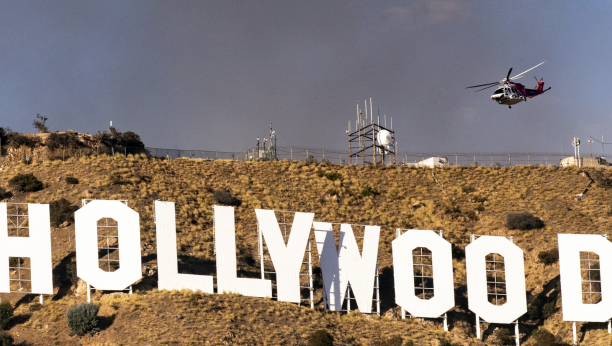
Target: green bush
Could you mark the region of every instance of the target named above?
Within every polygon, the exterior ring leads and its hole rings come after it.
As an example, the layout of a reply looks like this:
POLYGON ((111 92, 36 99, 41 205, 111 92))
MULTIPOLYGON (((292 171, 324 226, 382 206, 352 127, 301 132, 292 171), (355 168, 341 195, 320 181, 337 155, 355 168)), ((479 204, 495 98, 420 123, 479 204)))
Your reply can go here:
POLYGON ((78 207, 71 204, 67 199, 61 198, 60 200, 54 201, 50 203, 50 222, 53 227, 59 227, 63 223, 67 221, 71 222, 75 221, 73 216, 75 211, 78 210, 78 207))
POLYGON ((543 251, 538 254, 538 258, 540 262, 546 265, 551 265, 559 261, 559 252, 558 248, 556 248, 548 251, 543 251))
POLYGON ((507 218, 505 226, 510 229, 525 230, 538 229, 544 227, 544 223, 541 219, 537 218, 529 212, 512 212, 507 214, 507 218))
POLYGON ((333 337, 325 330, 318 330, 310 335, 307 339, 308 342, 308 346, 333 346, 333 337))
POLYGON ((14 340, 13 338, 8 332, 4 331, 0 331, 0 346, 13 346, 14 344, 14 340))
POLYGON ((92 303, 80 303, 82 304, 75 305, 69 308, 67 312, 67 322, 70 329, 76 335, 82 336, 88 333, 92 334, 99 330, 97 327, 98 321, 97 315, 98 311, 98 307, 92 303))
POLYGON ((80 183, 78 179, 74 177, 68 176, 68 178, 67 176, 65 180, 66 182, 66 183, 75 185, 80 183))
POLYGON ((8 182, 10 187, 12 187, 19 191, 32 192, 38 191, 44 189, 44 184, 40 181, 31 173, 27 174, 18 174, 10 179, 8 182))
POLYGON ((14 309, 10 302, 5 301, 0 303, 0 329, 5 330, 8 325, 10 320, 13 315, 14 311, 14 309))
POLYGON ((223 190, 216 190, 213 194, 213 200, 217 203, 223 204, 231 206, 240 206, 242 202, 241 201, 241 200, 231 195, 229 191, 223 190))

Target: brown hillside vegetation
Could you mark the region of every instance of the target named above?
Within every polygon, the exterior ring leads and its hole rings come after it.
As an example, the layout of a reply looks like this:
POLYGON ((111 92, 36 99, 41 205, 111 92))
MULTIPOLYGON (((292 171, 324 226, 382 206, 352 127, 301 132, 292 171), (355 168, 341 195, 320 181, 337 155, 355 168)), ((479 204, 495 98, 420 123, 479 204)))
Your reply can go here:
MULTIPOLYGON (((296 162, 248 162, 152 159, 142 155, 124 157, 117 155, 5 167, 0 172, 0 187, 8 188, 8 180, 19 173, 32 173, 47 185, 44 190, 28 193, 13 191, 12 202, 50 203, 64 198, 79 207, 82 198, 129 200, 129 206, 140 213, 144 278, 133 287, 139 293, 131 296, 96 293, 92 299, 101 306, 101 332, 81 338, 69 336, 65 315, 67 307, 87 300, 67 278, 74 258, 74 225, 52 229, 55 297, 46 297, 42 309, 30 308, 34 297, 15 294, 1 294, 2 301, 10 300, 17 308, 9 330, 16 340, 40 344, 142 345, 173 344, 306 344, 305 337, 317 329, 328 329, 338 345, 376 345, 382 337, 397 335, 417 345, 438 345, 443 338, 460 345, 476 345, 474 315, 468 311, 464 249, 473 234, 512 236, 515 243, 525 252, 529 313, 520 318, 522 344, 536 344, 531 335, 538 327, 546 328, 566 343, 571 341, 572 323, 562 321, 558 262, 546 266, 538 260, 538 253, 557 248, 556 233, 582 233, 607 234, 611 224, 612 180, 608 171, 592 169, 587 171, 595 181, 584 200, 574 198, 589 185, 590 179, 575 168, 520 166, 508 168, 456 167, 434 171, 444 190, 436 183, 430 169, 391 167, 379 168, 296 162), (243 202, 235 210, 239 276, 260 276, 255 208, 314 212, 316 221, 380 225, 379 265, 383 317, 332 313, 271 300, 231 295, 210 295, 156 290, 155 227, 152 207, 155 200, 176 202, 177 234, 180 273, 214 274, 213 229, 212 208, 213 192, 224 189, 243 202), (439 320, 397 320, 393 289, 391 245, 396 228, 441 229, 453 248, 456 307, 449 312, 449 333, 444 332, 439 320), (544 221, 544 229, 522 231, 505 229, 506 213, 527 211, 544 221), (68 176, 77 177, 79 184, 65 183, 68 176)), ((604 325, 578 323, 580 342, 590 345, 609 345, 612 339, 604 325)), ((507 326, 483 324, 484 343, 495 342, 494 329, 507 326)), ((318 307, 322 306, 321 289, 317 288, 314 299, 318 307)))

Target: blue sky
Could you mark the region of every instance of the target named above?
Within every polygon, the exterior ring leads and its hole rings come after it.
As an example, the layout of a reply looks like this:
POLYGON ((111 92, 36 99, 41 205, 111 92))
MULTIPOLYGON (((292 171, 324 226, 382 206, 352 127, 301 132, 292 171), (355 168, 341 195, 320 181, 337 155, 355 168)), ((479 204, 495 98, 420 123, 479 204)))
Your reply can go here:
POLYGON ((171 148, 236 151, 255 145, 255 138, 264 136, 271 121, 277 131, 279 145, 347 150, 346 129, 348 120, 354 120, 356 101, 372 97, 382 116, 392 117, 400 151, 535 152, 569 150, 573 136, 581 137, 584 145, 589 136, 612 138, 610 129, 612 58, 612 2, 601 1, 579 2, 569 1, 434 1, 309 2, 263 1, 0 1, 0 126, 8 126, 15 131, 34 132, 31 124, 37 112, 48 117, 50 130, 72 130, 91 133, 106 129, 111 119, 119 130, 139 133, 147 146, 171 148), (516 74, 543 61, 548 61, 519 80, 532 88, 535 84, 534 76, 543 77, 549 92, 509 109, 490 100, 490 90, 476 93, 464 87, 503 79, 511 66, 516 74))

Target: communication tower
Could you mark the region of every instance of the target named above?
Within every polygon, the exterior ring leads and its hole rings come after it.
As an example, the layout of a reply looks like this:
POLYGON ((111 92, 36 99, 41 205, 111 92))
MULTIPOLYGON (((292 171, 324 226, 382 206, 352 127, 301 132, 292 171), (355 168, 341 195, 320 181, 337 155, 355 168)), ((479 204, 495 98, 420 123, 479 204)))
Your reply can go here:
POLYGON ((256 159, 263 160, 277 160, 276 142, 277 138, 276 139, 276 134, 272 127, 272 123, 270 123, 270 132, 269 139, 264 137, 263 140, 263 146, 260 146, 260 138, 257 136, 256 159))
POLYGON ((351 123, 349 120, 347 133, 349 141, 349 164, 359 164, 359 158, 361 158, 361 164, 365 166, 367 161, 367 157, 371 157, 371 162, 375 167, 379 164, 383 166, 389 163, 396 163, 396 154, 397 144, 392 126, 392 117, 391 120, 391 126, 387 129, 386 120, 386 115, 384 115, 384 126, 380 122, 380 114, 374 122, 373 115, 372 100, 370 97, 370 114, 368 118, 368 107, 367 100, 364 101, 365 111, 365 117, 358 103, 356 108, 357 114, 354 131, 351 127, 351 123))

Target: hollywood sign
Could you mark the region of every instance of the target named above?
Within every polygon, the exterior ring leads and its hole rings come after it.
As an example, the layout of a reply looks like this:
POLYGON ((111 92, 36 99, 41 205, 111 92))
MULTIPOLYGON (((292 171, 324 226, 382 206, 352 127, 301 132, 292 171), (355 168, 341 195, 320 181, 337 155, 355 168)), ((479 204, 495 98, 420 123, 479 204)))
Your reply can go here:
MULTIPOLYGON (((314 230, 322 273, 327 309, 340 312, 349 283, 358 308, 363 313, 371 313, 377 262, 380 226, 366 226, 361 252, 351 226, 346 224, 341 225, 339 243, 336 248, 331 222, 313 222, 314 213, 295 213, 288 241, 285 241, 273 210, 255 209, 258 224, 275 269, 278 301, 300 303, 300 271, 311 230, 314 230)), ((142 278, 139 214, 120 201, 94 200, 75 212, 75 229, 77 276, 99 290, 123 290, 142 278), (119 254, 120 268, 113 272, 106 272, 99 268, 97 221, 103 218, 111 218, 117 221, 119 242, 121 246, 119 254)), ((413 316, 427 318, 438 318, 455 306, 451 244, 435 232, 426 230, 409 230, 392 242, 396 303, 413 316), (422 299, 415 295, 413 252, 417 247, 430 249, 434 282, 433 295, 430 299, 422 299)), ((492 236, 480 236, 465 248, 469 309, 488 323, 513 323, 527 311, 523 251, 506 237, 492 236), (505 267, 506 303, 501 306, 488 302, 486 256, 492 253, 503 255, 505 267)), ((600 235, 558 234, 563 314, 564 321, 605 322, 612 318, 612 243, 600 235), (599 256, 602 300, 596 304, 584 304, 583 299, 580 252, 593 252, 599 256)), ((49 204, 28 204, 29 237, 9 237, 6 221, 0 223, 0 292, 10 293, 9 257, 29 257, 31 265, 31 294, 53 294, 49 204)), ((234 214, 233 207, 214 206, 214 225, 217 293, 231 292, 254 297, 272 297, 272 280, 237 277, 234 214)), ((154 205, 157 237, 158 289, 186 289, 214 294, 214 276, 178 273, 174 203, 156 201, 154 205)), ((0 220, 7 220, 7 203, 0 203, 0 220)))

